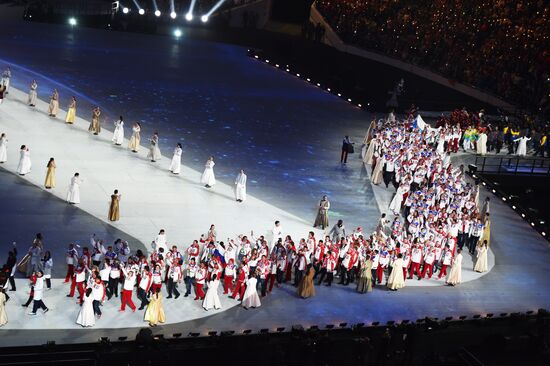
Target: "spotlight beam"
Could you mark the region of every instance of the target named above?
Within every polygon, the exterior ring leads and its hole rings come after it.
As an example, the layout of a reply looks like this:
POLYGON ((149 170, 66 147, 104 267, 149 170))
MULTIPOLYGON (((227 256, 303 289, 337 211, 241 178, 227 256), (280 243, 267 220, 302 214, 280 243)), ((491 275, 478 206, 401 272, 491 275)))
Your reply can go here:
POLYGON ((196 0, 191 0, 190 6, 188 11, 187 14, 193 15, 194 7, 195 9, 196 0))
POLYGON ((171 13, 175 12, 175 9, 174 0, 170 0, 170 11, 171 13))
POLYGON ((158 7, 156 0, 152 0, 153 6, 155 11, 158 11, 159 10, 158 7))
POLYGON ((137 0, 132 0, 134 4, 138 10, 138 11, 142 9, 142 8, 137 0))
POLYGON ((219 0, 207 13, 202 16, 210 17, 219 7, 221 7, 226 0, 219 0))

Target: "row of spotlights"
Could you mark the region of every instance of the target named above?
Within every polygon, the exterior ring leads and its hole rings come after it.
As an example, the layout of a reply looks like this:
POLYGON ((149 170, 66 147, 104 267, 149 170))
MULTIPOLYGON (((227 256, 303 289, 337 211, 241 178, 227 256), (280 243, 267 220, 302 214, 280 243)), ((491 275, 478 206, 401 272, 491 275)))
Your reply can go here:
MULTIPOLYGON (((520 213, 521 217, 529 222, 529 217, 527 217, 525 213, 520 213)), ((501 199, 505 202, 512 199, 512 196, 509 196, 507 200, 507 198, 503 196, 501 199)), ((517 210, 519 208, 518 207, 514 205, 510 205, 513 210, 517 210)), ((541 234, 544 238, 547 235, 545 231, 540 231, 541 234)), ((498 195, 496 190, 495 189, 491 189, 491 191, 494 195, 498 195)), ((533 228, 536 225, 534 221, 530 221, 530 224, 533 228)), ((542 220, 539 220, 540 225, 544 225, 546 221, 542 220)), ((486 182, 483 181, 482 184, 483 186, 487 186, 486 182)), ((478 177, 474 174, 472 174, 473 179, 478 177)))
MULTIPOLYGON (((352 103, 352 102, 351 98, 347 98, 348 103, 352 103)), ((357 107, 361 108, 363 107, 362 104, 357 104, 357 107)), ((287 64, 287 68, 285 69, 287 72, 291 72, 290 71, 287 64)), ((266 59, 265 62, 269 64, 270 63, 269 59, 266 59)), ((310 78, 306 78, 306 79, 308 82, 312 82, 310 78)), ((320 83, 316 83, 317 87, 321 87, 321 85, 320 83)), ((337 93, 338 97, 342 97, 342 95, 341 93, 337 93)), ((255 54, 254 58, 259 59, 259 56, 255 54)), ((331 92, 331 88, 327 88, 327 92, 331 92)), ((298 72, 296 75, 297 77, 301 77, 301 76, 298 72)), ((275 67, 279 68, 279 64, 275 64, 275 67)), ((367 103, 368 106, 370 106, 370 103, 367 103)))
MULTIPOLYGON (((188 21, 192 21, 194 17, 192 13, 187 13, 184 18, 188 21)), ((205 23, 209 20, 209 16, 207 15, 202 15, 200 19, 204 23, 205 23)), ((157 9, 154 13, 155 17, 160 17, 161 15, 161 11, 157 9)), ((124 7, 123 10, 122 10, 124 14, 128 14, 130 12, 130 8, 124 7)), ((178 16, 176 12, 171 12, 170 15, 171 18, 174 19, 178 16)), ((139 15, 144 15, 146 11, 142 8, 138 10, 139 15)))

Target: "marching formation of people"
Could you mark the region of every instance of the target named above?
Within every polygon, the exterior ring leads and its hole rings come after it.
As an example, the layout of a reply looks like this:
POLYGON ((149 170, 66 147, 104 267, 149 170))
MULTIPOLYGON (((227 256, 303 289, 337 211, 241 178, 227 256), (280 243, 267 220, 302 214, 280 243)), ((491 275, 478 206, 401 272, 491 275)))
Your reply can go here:
MULTIPOLYGON (((21 145, 19 152, 19 163, 16 170, 18 174, 23 176, 31 172, 32 165, 30 149, 27 145, 21 145)), ((71 178, 67 195, 67 202, 71 204, 80 204, 80 187, 83 181, 78 172, 71 178)), ((236 201, 242 204, 246 199, 246 192, 247 176, 241 168, 235 180, 234 192, 236 201)), ((214 157, 210 156, 205 164, 205 169, 199 181, 207 188, 212 188, 216 183, 214 168, 214 157)), ((53 189, 56 185, 56 161, 52 156, 46 164, 46 174, 44 184, 45 189, 53 189)), ((128 149, 135 153, 139 151, 141 139, 141 126, 139 122, 135 122, 132 127, 132 134, 129 140, 128 149)), ((153 163, 161 159, 161 152, 159 146, 159 134, 155 131, 150 139, 149 151, 147 156, 153 163)), ((110 221, 116 221, 120 218, 119 203, 121 196, 116 189, 111 198, 111 203, 109 207, 108 217, 110 221)), ((114 122, 114 127, 112 142, 117 146, 121 146, 124 141, 124 119, 121 115, 118 120, 114 122)), ((179 174, 181 170, 181 158, 183 150, 182 146, 179 142, 174 150, 169 169, 173 174, 179 174)), ((101 131, 101 109, 97 106, 92 109, 92 118, 88 130, 95 135, 99 135, 101 131)), ((59 112, 59 102, 60 98, 58 90, 54 89, 50 97, 48 108, 48 116, 55 118, 59 112)), ((8 162, 8 138, 6 133, 0 133, 0 164, 8 162)), ((75 123, 77 104, 77 99, 73 96, 68 106, 65 122, 71 125, 75 123)), ((32 107, 36 107, 38 84, 37 80, 32 80, 28 95, 27 104, 32 107)), ((8 67, 3 74, 4 95, 7 91, 11 77, 11 71, 8 67)))
POLYGON ((454 169, 449 155, 457 149, 460 133, 446 126, 435 129, 422 122, 420 117, 410 116, 403 121, 390 118, 373 126, 364 141, 369 143, 364 155, 364 162, 372 167, 371 182, 377 186, 383 182, 387 188, 390 184, 397 190, 388 208, 396 216, 390 221, 384 214, 378 226, 378 232, 387 251, 402 257, 397 265, 403 269, 403 274, 396 274, 398 287, 404 285, 401 279, 417 276, 418 280, 431 276, 439 269, 438 280, 446 276, 446 284, 455 285, 461 282, 462 249, 466 247, 471 255, 476 255, 475 270, 481 272, 487 271, 487 247, 490 242, 490 224, 489 197, 480 208, 478 185, 467 181, 463 166, 454 169))

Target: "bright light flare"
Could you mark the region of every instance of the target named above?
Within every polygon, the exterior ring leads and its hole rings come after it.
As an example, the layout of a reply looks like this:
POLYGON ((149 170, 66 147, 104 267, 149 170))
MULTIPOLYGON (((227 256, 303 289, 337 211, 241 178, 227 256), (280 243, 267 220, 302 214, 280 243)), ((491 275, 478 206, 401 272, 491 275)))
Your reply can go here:
POLYGON ((225 1, 226 0, 219 0, 208 12, 201 17, 201 21, 204 23, 206 23, 211 15, 221 6, 222 6, 225 1))
POLYGON ((190 13, 188 13, 185 15, 185 19, 188 21, 192 21, 193 19, 193 15, 190 13))
POLYGON ((182 31, 179 29, 175 29, 173 34, 174 34, 175 37, 178 38, 182 36, 182 31))
POLYGON ((141 9, 140 8, 138 12, 140 15, 144 15, 145 14, 145 10, 142 8, 141 9))
POLYGON ((192 21, 193 19, 193 15, 194 9, 196 2, 196 0, 191 0, 190 6, 185 16, 185 19, 188 21, 192 21))
POLYGON ((122 11, 123 11, 124 14, 128 14, 130 10, 128 7, 124 7, 122 11))
POLYGON ((171 12, 170 15, 171 18, 174 19, 178 16, 177 15, 176 12, 171 12))
POLYGON ((160 17, 161 15, 161 11, 160 10, 156 10, 154 13, 156 17, 160 17))
POLYGON ((77 25, 77 21, 74 17, 70 17, 72 18, 69 18, 68 22, 71 26, 75 26, 77 25))
POLYGON ((202 15, 201 17, 201 21, 204 23, 206 23, 209 19, 210 18, 206 15, 202 15))

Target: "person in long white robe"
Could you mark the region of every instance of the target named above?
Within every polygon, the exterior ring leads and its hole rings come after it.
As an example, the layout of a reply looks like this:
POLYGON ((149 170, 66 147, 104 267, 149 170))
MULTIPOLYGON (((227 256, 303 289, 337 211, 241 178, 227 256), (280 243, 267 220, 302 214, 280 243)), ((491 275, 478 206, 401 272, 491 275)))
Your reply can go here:
POLYGON ((389 208, 395 215, 399 215, 399 212, 400 214, 404 195, 410 190, 410 186, 408 183, 404 183, 399 186, 394 197, 393 198, 389 206, 389 208))
POLYGON ((531 138, 529 137, 524 136, 517 139, 514 139, 514 141, 519 141, 517 151, 517 155, 520 156, 525 156, 527 153, 527 141, 531 140, 531 138))
POLYGON ((79 173, 75 173, 75 174, 71 179, 71 180, 67 197, 67 201, 72 204, 79 204, 80 202, 80 185, 82 181, 79 176, 79 173))
POLYGON ((246 188, 247 176, 244 171, 245 170, 241 169, 239 174, 236 178, 235 183, 235 194, 237 202, 242 202, 246 200, 246 188))
POLYGON ((378 185, 382 182, 383 178, 383 168, 386 162, 386 161, 385 157, 381 157, 377 159, 377 162, 371 177, 371 182, 376 185, 378 185))
POLYGON ((473 269, 477 272, 482 273, 487 271, 488 270, 487 261, 487 252, 488 248, 486 243, 483 244, 477 247, 477 256, 475 264, 473 269))
POLYGON ((11 71, 10 67, 7 67, 5 71, 3 72, 2 77, 2 83, 5 87, 5 94, 8 94, 9 92, 10 83, 11 77, 11 71))
POLYGON ((209 310, 213 308, 216 309, 221 309, 221 304, 218 293, 219 281, 218 274, 215 279, 210 281, 208 284, 208 289, 206 293, 205 297, 203 301, 203 307, 205 310, 209 310))
POLYGON ((395 291, 401 288, 405 287, 404 275, 403 270, 404 263, 402 257, 401 252, 392 264, 392 269, 389 277, 388 278, 387 287, 391 290, 395 291))
POLYGON ((159 133, 155 132, 150 140, 150 143, 149 152, 147 156, 151 161, 151 162, 155 162, 158 160, 160 160, 161 156, 159 145, 159 139, 158 134, 159 133))
POLYGON ((76 321, 76 323, 84 327, 90 327, 95 325, 95 316, 93 306, 94 297, 92 293, 92 288, 87 288, 80 311, 76 321))
POLYGON ((181 168, 181 167, 182 146, 179 142, 174 150, 173 156, 171 161, 169 170, 174 174, 180 174, 181 168))
POLYGON ((257 280, 254 273, 250 278, 246 280, 246 287, 241 304, 245 309, 252 308, 256 308, 261 306, 260 298, 257 292, 257 280))
POLYGON ((462 259, 463 257, 461 253, 461 249, 457 249, 457 254, 453 260, 451 269, 448 277, 446 283, 453 286, 461 283, 461 273, 462 259))
POLYGON ((115 129, 114 129, 112 141, 113 141, 115 145, 122 145, 122 144, 124 140, 124 123, 122 115, 118 120, 114 122, 115 129))
POLYGON ((213 156, 210 156, 205 164, 205 169, 201 177, 201 183, 205 185, 206 188, 210 188, 214 185, 216 184, 215 176, 213 168, 215 164, 213 156))
POLYGON ((50 102, 48 110, 49 116, 53 117, 57 117, 56 116, 59 111, 59 94, 56 88, 54 90, 50 98, 50 102))
POLYGON ((30 157, 30 152, 28 148, 24 145, 22 145, 20 151, 20 158, 19 163, 17 169, 17 173, 21 175, 25 175, 31 171, 31 167, 32 165, 30 157))
POLYGON ((2 133, 0 136, 0 163, 3 163, 7 162, 7 147, 8 141, 7 137, 5 133, 2 133))
POLYGON ((37 89, 38 85, 36 81, 37 80, 33 80, 30 86, 30 89, 28 95, 28 99, 27 103, 28 105, 33 107, 36 105, 37 97, 37 89))
POLYGON ((364 163, 370 165, 373 163, 373 158, 375 150, 378 148, 379 142, 378 138, 375 136, 370 142, 367 149, 365 154, 363 160, 364 163))
POLYGON ((487 151, 487 135, 485 132, 481 132, 479 135, 476 145, 477 151, 477 153, 483 156, 486 155, 487 151))

